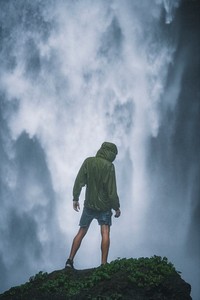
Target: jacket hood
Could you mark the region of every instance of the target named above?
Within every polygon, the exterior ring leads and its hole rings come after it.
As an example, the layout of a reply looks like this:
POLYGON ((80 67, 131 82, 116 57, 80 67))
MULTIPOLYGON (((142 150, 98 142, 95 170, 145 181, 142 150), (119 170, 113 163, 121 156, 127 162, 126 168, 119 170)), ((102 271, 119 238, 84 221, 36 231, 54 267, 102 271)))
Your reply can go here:
POLYGON ((118 152, 116 145, 112 143, 108 142, 104 142, 101 147, 97 152, 96 157, 100 157, 105 159, 111 162, 113 162, 115 159, 118 152))

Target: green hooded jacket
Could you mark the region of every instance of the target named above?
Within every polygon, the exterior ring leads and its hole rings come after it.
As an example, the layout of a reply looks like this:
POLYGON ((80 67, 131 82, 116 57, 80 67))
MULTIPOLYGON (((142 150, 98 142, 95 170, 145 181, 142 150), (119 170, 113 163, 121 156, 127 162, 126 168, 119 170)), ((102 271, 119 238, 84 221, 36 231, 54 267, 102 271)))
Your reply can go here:
POLYGON ((107 142, 104 142, 101 147, 98 151, 95 157, 90 157, 85 160, 82 165, 79 171, 74 184, 73 191, 73 200, 78 202, 82 187, 86 186, 84 206, 98 211, 106 211, 111 209, 118 210, 120 206, 119 202, 119 198, 117 192, 115 170, 113 162, 118 152, 115 144, 107 142))

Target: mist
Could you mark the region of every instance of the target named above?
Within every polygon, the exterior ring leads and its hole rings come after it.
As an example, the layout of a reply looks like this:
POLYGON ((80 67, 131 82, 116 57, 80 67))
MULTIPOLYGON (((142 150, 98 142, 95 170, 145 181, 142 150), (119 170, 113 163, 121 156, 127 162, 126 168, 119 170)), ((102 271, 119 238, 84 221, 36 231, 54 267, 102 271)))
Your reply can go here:
MULTIPOLYGON (((198 300, 200 271, 200 240, 199 236, 200 214, 199 196, 200 146, 199 128, 200 124, 199 94, 200 62, 199 20, 198 15, 200 8, 198 1, 126 0, 122 2, 118 0, 50 1, 0 0, 0 102, 0 206, 0 292, 26 281, 41 270, 49 272, 63 268, 69 253, 73 237, 77 231, 80 215, 72 210, 72 190, 75 177, 84 159, 95 154, 105 140, 116 143, 119 151, 115 164, 122 215, 119 219, 113 218, 109 262, 119 257, 166 256, 182 274, 183 278, 192 285, 193 300, 198 300)), ((94 221, 76 257, 75 267, 79 269, 94 267, 100 265, 100 232, 98 224, 94 221)), ((83 208, 84 190, 79 201, 83 208)))

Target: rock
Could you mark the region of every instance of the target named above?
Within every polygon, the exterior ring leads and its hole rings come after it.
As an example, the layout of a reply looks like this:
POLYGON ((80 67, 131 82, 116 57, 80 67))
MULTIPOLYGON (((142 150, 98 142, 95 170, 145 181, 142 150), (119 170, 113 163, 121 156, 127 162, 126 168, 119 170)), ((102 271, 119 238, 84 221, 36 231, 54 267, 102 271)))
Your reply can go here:
POLYGON ((191 289, 190 285, 183 280, 172 264, 168 262, 167 258, 163 258, 156 256, 150 258, 128 259, 123 258, 113 261, 109 264, 96 268, 84 270, 78 270, 66 269, 55 271, 49 274, 41 272, 30 278, 29 282, 20 286, 12 288, 0 296, 0 300, 19 300, 25 300, 29 299, 34 300, 52 300, 56 299, 61 300, 67 299, 76 300, 90 299, 97 300, 107 300, 111 299, 116 300, 120 299, 135 300, 192 300, 190 295, 191 289))

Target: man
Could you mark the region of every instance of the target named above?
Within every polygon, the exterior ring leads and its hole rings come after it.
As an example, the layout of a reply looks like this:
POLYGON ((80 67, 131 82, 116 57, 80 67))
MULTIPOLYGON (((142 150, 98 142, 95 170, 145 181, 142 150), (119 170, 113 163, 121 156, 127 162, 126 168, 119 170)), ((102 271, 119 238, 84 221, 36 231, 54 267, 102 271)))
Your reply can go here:
POLYGON ((116 145, 109 142, 104 142, 98 151, 95 157, 88 157, 83 163, 79 171, 74 184, 73 193, 73 209, 78 212, 80 210, 79 199, 82 187, 86 185, 84 207, 79 225, 80 227, 78 232, 73 241, 70 254, 65 266, 73 268, 73 260, 81 244, 82 240, 86 234, 93 219, 96 219, 101 227, 101 235, 102 239, 101 244, 101 264, 106 264, 107 261, 110 243, 110 232, 112 209, 115 210, 115 217, 119 217, 121 213, 119 199, 117 192, 116 183, 115 170, 113 162, 118 152, 116 145))

